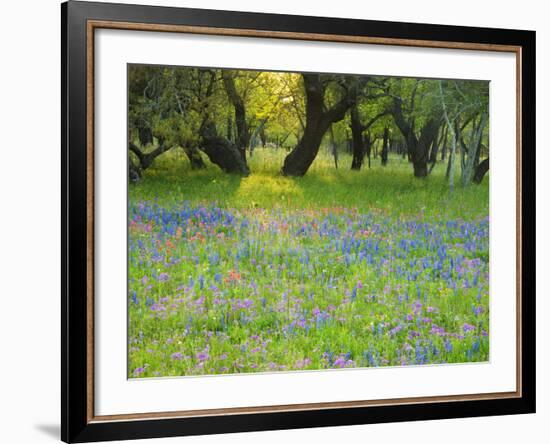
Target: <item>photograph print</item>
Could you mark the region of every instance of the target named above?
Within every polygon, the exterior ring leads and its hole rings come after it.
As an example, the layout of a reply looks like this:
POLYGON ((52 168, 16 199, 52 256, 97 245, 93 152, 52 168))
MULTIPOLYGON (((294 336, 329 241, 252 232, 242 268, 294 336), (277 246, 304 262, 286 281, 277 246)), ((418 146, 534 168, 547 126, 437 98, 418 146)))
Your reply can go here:
POLYGON ((457 364, 489 361, 489 82, 484 80, 408 78, 391 76, 270 71, 129 64, 127 68, 128 104, 128 379, 236 374, 257 372, 340 371, 356 368, 457 364))

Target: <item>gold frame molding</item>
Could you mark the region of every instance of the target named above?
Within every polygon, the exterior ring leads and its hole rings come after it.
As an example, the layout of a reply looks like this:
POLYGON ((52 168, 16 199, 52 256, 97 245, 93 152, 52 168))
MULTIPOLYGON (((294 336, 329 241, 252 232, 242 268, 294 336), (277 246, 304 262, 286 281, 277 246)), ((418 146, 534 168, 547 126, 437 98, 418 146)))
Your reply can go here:
POLYGON ((522 223, 521 204, 522 192, 521 188, 522 178, 521 154, 522 146, 522 79, 521 75, 522 59, 522 46, 474 43, 386 38, 257 30, 139 23, 115 21, 87 20, 87 60, 87 148, 87 289, 87 423, 170 418, 184 418, 206 416, 225 416, 229 415, 316 410, 430 403, 522 398, 522 335, 522 291, 521 287, 522 277, 521 259, 522 255, 522 244, 521 235, 522 223), (94 411, 94 278, 94 38, 96 29, 111 29, 137 31, 181 33, 226 36, 268 38, 362 44, 451 49, 514 53, 516 58, 516 391, 442 396, 415 397, 373 400, 349 401, 297 404, 225 408, 163 412, 151 412, 95 416, 94 411))

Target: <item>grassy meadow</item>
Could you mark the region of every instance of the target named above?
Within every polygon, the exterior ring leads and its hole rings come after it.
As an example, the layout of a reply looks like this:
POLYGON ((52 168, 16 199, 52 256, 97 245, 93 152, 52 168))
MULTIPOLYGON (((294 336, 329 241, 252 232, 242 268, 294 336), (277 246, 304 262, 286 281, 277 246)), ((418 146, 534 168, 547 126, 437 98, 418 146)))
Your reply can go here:
POLYGON ((351 156, 340 155, 338 170, 323 148, 305 177, 282 177, 280 170, 286 151, 258 148, 248 160, 251 172, 247 178, 223 173, 211 163, 205 170, 192 171, 182 150, 173 150, 158 157, 139 183, 129 185, 128 231, 129 251, 128 299, 128 377, 177 376, 475 362, 489 359, 489 180, 449 193, 444 163, 438 163, 431 175, 424 179, 413 178, 411 164, 392 154, 385 168, 375 159, 360 171, 350 171, 351 156))

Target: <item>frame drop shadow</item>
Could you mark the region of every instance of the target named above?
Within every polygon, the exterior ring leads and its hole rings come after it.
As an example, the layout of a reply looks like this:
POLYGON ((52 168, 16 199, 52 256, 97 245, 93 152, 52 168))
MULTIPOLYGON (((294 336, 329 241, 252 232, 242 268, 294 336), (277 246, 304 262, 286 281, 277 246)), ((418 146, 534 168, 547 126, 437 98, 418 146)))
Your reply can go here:
POLYGON ((60 439, 60 426, 59 424, 55 424, 49 423, 51 424, 35 424, 34 428, 43 434, 50 437, 55 439, 58 440, 60 439))

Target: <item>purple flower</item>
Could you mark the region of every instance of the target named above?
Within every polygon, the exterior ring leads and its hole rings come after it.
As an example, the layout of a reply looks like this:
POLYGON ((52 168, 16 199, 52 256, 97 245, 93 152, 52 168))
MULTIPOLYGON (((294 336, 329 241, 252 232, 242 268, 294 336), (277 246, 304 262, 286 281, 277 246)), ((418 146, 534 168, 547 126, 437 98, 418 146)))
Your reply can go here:
POLYGON ((164 272, 159 274, 158 280, 161 282, 165 282, 169 280, 169 274, 164 272))
POLYGON ((182 360, 183 358, 183 357, 182 353, 178 352, 171 354, 171 358, 174 360, 182 360))
POLYGON ((205 301, 205 296, 202 296, 200 297, 195 301, 195 305, 199 306, 203 306, 205 301))
POLYGON ((423 306, 421 302, 417 301, 414 303, 413 304, 413 313, 416 315, 420 313, 422 309, 423 306))
POLYGON ((445 329, 442 327, 438 327, 437 325, 433 324, 431 329, 431 333, 434 334, 441 336, 445 335, 445 329))
POLYGON ((205 361, 209 358, 209 354, 206 352, 201 352, 197 354, 197 358, 200 362, 204 362, 205 361))
POLYGON ((475 316, 479 316, 484 311, 482 306, 479 306, 475 307, 474 305, 473 309, 473 313, 474 311, 475 316))
POLYGON ((346 361, 342 356, 334 361, 333 367, 338 368, 344 368, 346 365, 346 361))
POLYGON ((253 302, 252 300, 247 298, 242 301, 240 300, 237 301, 234 307, 234 309, 246 309, 250 308, 253 304, 253 302))
POLYGON ((397 325, 397 326, 393 328, 389 331, 389 335, 392 336, 396 334, 403 329, 401 325, 397 325))
POLYGON ((139 368, 134 369, 133 373, 137 376, 141 374, 145 371, 145 368, 141 367, 137 367, 139 368))
POLYGON ((306 358, 302 360, 297 360, 295 366, 297 369, 301 369, 305 367, 311 363, 311 360, 308 358, 306 358))
POLYGON ((164 305, 155 303, 150 307, 151 311, 165 311, 166 309, 166 307, 164 305))
POLYGON ((472 325, 467 323, 464 323, 463 325, 463 329, 464 333, 466 333, 475 330, 475 326, 472 325))

